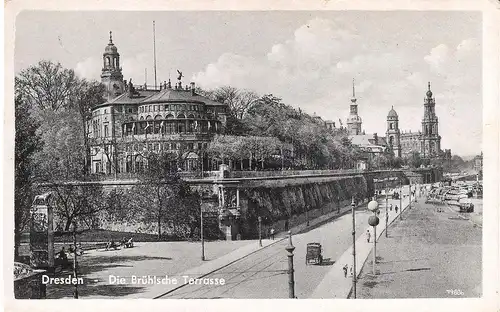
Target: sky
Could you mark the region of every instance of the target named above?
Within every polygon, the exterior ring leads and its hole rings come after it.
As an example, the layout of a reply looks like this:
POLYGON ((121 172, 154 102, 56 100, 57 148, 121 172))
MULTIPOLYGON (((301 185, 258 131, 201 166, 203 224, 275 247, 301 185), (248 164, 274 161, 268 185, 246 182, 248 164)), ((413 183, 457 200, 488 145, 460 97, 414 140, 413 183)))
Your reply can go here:
POLYGON ((422 11, 252 11, 130 12, 92 11, 77 12, 25 11, 18 15, 16 22, 15 63, 16 73, 44 59, 52 60, 75 70, 80 77, 99 80, 102 66, 102 54, 109 40, 109 31, 113 31, 113 42, 118 47, 125 80, 131 78, 135 84, 154 84, 153 67, 153 19, 156 25, 157 80, 175 80, 177 68, 185 74, 184 83, 194 81, 197 85, 207 89, 228 85, 265 94, 271 93, 283 99, 285 103, 339 124, 339 118, 344 124, 348 114, 354 78, 359 114, 363 120, 363 131, 384 136, 387 128, 386 117, 392 106, 398 112, 401 130, 420 130, 424 109, 423 103, 429 80, 435 98, 442 149, 451 148, 453 154, 465 156, 480 154, 482 146, 482 17, 480 12, 422 11))

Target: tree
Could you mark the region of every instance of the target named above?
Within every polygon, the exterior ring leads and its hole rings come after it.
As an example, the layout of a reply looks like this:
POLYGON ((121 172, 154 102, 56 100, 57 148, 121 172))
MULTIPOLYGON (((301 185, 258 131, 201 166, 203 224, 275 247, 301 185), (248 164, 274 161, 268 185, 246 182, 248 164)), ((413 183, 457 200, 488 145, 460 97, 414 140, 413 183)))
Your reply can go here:
MULTIPOLYGON (((106 204, 105 196, 101 185, 95 185, 77 186, 58 183, 47 188, 52 192, 55 197, 54 211, 54 215, 59 221, 59 228, 64 231, 70 231, 72 224, 78 224, 80 228, 94 228, 98 226, 98 219, 99 213, 107 208, 106 204)), ((76 231, 76 226, 73 230, 76 231)))
POLYGON ((15 197, 15 221, 14 225, 15 239, 15 259, 18 259, 21 234, 30 221, 30 208, 33 197, 34 167, 33 155, 42 148, 43 143, 40 136, 37 132, 39 125, 35 119, 31 116, 27 102, 23 100, 20 94, 16 94, 15 103, 15 197))
POLYGON ((139 177, 140 185, 134 186, 127 195, 129 202, 128 208, 133 212, 135 218, 145 223, 155 223, 157 227, 157 232, 158 240, 162 240, 162 228, 165 226, 171 229, 175 235, 184 235, 186 231, 191 235, 194 229, 192 227, 192 219, 196 217, 199 213, 199 204, 196 204, 196 196, 190 192, 188 185, 184 182, 176 172, 171 170, 170 164, 177 158, 170 153, 156 154, 152 153, 145 156, 147 163, 144 171, 139 177))
MULTIPOLYGON (((91 111, 92 107, 105 102, 103 96, 105 89, 104 85, 96 81, 89 81, 81 78, 76 85, 72 94, 73 98, 71 106, 78 111, 83 132, 82 134, 84 141, 84 153, 85 157, 84 164, 84 175, 88 175, 90 170, 91 162, 89 140, 88 135, 87 124, 91 116, 91 111)), ((117 166, 116 160, 113 165, 117 166)))
POLYGON ((50 61, 42 60, 38 64, 21 71, 15 78, 15 92, 20 95, 28 102, 30 111, 35 119, 40 123, 40 131, 45 143, 43 151, 38 158, 38 162, 44 170, 36 170, 47 179, 69 179, 82 178, 87 175, 90 164, 90 155, 87 128, 87 120, 90 116, 91 107, 104 101, 102 97, 104 87, 98 81, 89 81, 76 77, 73 70, 63 68, 60 63, 54 63, 50 61))
POLYGON ((410 167, 415 168, 419 168, 424 162, 421 157, 419 152, 415 151, 413 151, 407 159, 407 162, 410 167))
POLYGON ((15 79, 15 86, 16 94, 20 94, 31 106, 32 108, 44 110, 49 109, 56 111, 70 104, 71 96, 78 81, 73 70, 63 68, 60 62, 56 64, 47 60, 42 60, 36 65, 32 66, 27 69, 20 72, 15 79))

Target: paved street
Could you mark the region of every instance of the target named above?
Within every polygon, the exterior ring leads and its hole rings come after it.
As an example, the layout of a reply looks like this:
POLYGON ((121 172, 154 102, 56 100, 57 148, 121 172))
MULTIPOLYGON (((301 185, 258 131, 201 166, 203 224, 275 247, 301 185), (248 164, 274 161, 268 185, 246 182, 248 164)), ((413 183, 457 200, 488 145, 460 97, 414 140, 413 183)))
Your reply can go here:
POLYGON ((422 199, 415 207, 404 214, 404 220, 395 224, 389 230, 389 238, 381 237, 377 250, 378 262, 377 267, 378 274, 375 278, 371 274, 371 254, 368 258, 358 283, 358 298, 416 298, 477 297, 481 296, 481 228, 466 220, 457 218, 457 213, 445 207, 443 212, 438 213, 436 208, 429 204, 425 204, 422 199))
MULTIPOLYGON (((165 298, 288 298, 287 253, 284 248, 289 242, 285 240, 266 248, 211 274, 204 278, 225 278, 226 285, 187 285, 162 297, 165 298)), ((317 228, 293 236, 293 244, 296 248, 294 252, 295 284, 295 295, 299 298, 309 298, 325 277, 334 267, 339 266, 336 262, 352 244, 352 218, 350 214, 346 214, 317 228), (305 265, 306 244, 310 242, 317 242, 323 245, 324 265, 305 265)), ((368 226, 367 220, 370 214, 364 205, 356 211, 356 234, 358 239, 365 240, 365 233, 368 226)), ((381 211, 381 229, 385 223, 385 210, 381 211)), ((392 201, 388 202, 399 205, 399 201, 392 201)), ((349 285, 344 292, 349 292, 349 285)))

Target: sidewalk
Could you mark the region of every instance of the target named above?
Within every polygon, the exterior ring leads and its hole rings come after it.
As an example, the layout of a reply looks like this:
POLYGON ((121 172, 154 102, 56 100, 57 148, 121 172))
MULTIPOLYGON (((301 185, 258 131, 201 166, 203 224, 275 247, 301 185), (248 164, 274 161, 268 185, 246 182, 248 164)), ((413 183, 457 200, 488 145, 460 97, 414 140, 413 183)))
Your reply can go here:
MULTIPOLYGON (((309 298, 313 299, 334 298, 340 298, 344 299, 349 297, 352 289, 352 277, 350 276, 344 277, 343 267, 346 263, 348 267, 352 265, 352 254, 353 248, 351 246, 335 262, 329 272, 315 290, 309 298)), ((355 274, 359 275, 363 266, 371 252, 373 245, 373 231, 370 243, 367 242, 365 235, 360 236, 356 241, 356 270, 355 274)), ((380 215, 380 222, 377 228, 377 240, 385 232, 385 200, 383 200, 384 204, 378 207, 382 207, 380 215)), ((399 209, 397 215, 394 210, 389 212, 389 225, 400 216, 400 214, 408 208, 409 197, 405 197, 402 201, 404 209, 399 209)), ((394 200, 390 199, 387 203, 399 206, 399 200, 394 200)), ((364 232, 368 229, 372 232, 372 227, 368 227, 364 232)), ((407 192, 407 188, 405 188, 405 192, 407 192)), ((419 200, 423 200, 421 196, 419 200)))

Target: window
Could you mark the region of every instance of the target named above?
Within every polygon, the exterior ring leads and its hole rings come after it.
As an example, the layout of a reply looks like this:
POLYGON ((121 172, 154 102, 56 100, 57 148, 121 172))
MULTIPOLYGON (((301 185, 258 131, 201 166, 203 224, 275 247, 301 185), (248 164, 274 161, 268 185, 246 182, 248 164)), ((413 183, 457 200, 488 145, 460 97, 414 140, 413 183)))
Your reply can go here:
POLYGON ((154 104, 153 111, 158 111, 158 107, 159 106, 155 105, 154 104))
POLYGON ((169 105, 165 105, 164 108, 165 106, 165 110, 169 110, 169 105))
POLYGON ((201 150, 202 148, 202 143, 198 143, 198 150, 201 150))
POLYGON ((133 113, 133 108, 128 108, 128 113, 133 113))
POLYGON ((192 143, 188 143, 188 148, 189 150, 193 150, 194 148, 194 144, 192 143))
POLYGON ((107 114, 107 109, 104 109, 104 114, 107 114))
POLYGON ((390 129, 393 129, 393 123, 390 123, 390 129))
POLYGON ((104 125, 104 136, 107 137, 109 136, 108 129, 108 125, 104 125))

